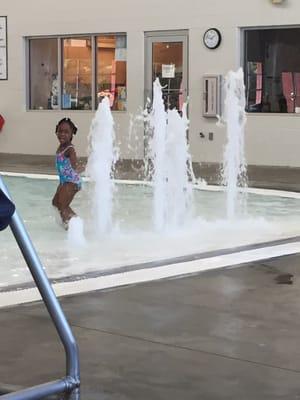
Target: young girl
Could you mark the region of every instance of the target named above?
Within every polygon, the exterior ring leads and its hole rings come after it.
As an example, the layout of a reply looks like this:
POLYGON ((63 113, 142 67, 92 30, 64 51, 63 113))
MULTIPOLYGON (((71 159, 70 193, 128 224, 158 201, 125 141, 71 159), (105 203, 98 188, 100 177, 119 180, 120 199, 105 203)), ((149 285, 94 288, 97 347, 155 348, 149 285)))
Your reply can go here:
POLYGON ((52 203, 59 211, 63 222, 66 228, 68 227, 68 223, 71 218, 76 215, 70 206, 71 203, 75 195, 81 188, 81 179, 79 174, 80 170, 77 159, 75 149, 72 143, 73 135, 77 133, 77 128, 70 118, 63 118, 57 123, 55 132, 60 143, 56 153, 56 167, 59 177, 60 182, 53 198, 52 203))

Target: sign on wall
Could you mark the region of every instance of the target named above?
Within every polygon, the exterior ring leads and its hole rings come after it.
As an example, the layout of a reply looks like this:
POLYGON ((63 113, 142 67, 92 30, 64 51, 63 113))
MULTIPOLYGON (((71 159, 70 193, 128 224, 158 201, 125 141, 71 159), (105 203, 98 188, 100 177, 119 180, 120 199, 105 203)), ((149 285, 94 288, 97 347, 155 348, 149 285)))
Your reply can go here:
POLYGON ((5 16, 0 16, 0 80, 7 80, 7 17, 5 16))
POLYGON ((162 78, 174 78, 175 76, 175 64, 162 64, 162 78))

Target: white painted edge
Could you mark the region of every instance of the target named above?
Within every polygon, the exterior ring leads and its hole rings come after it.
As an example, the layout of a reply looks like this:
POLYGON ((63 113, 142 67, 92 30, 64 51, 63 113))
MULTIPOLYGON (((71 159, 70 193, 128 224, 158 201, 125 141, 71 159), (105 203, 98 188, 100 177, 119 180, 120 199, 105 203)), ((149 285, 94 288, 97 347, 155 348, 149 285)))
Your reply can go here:
MULTIPOLYGON (((300 199, 300 193, 296 192, 279 190, 271 189, 266 189, 258 188, 250 187, 252 188, 241 189, 241 192, 250 193, 259 195, 270 196, 274 196, 286 198, 300 199)), ((26 173, 10 172, 0 171, 0 175, 6 176, 17 177, 24 177, 32 179, 58 180, 58 177, 56 175, 44 174, 26 173)), ((206 182, 201 182, 198 184, 194 184, 193 187, 195 190, 218 191, 223 191, 225 190, 223 186, 211 185, 206 184, 206 182)), ((116 179, 113 181, 119 184, 129 185, 152 186, 152 182, 149 181, 131 180, 116 179)), ((90 181, 91 178, 83 176, 82 180, 86 182, 90 181)))
MULTIPOLYGON (((291 243, 244 251, 202 259, 157 267, 141 269, 92 278, 83 279, 79 281, 57 283, 53 285, 53 289, 58 297, 100 290, 153 281, 173 277, 186 275, 233 266, 270 258, 293 254, 300 253, 300 242, 291 243)), ((0 307, 11 306, 41 300, 40 294, 36 288, 30 288, 16 291, 0 293, 0 307)))
POLYGON ((17 177, 23 177, 33 179, 37 179, 54 180, 58 180, 58 179, 57 175, 44 174, 30 173, 24 173, 12 172, 0 171, 0 175, 4 176, 17 177))

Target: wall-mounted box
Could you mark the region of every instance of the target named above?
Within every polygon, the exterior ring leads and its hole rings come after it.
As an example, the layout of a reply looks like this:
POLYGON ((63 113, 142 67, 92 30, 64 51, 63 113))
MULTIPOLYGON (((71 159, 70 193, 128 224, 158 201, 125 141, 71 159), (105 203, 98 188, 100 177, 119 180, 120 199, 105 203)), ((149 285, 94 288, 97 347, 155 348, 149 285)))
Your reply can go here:
POLYGON ((221 75, 205 75, 203 78, 203 117, 217 117, 217 115, 220 115, 221 93, 221 75))

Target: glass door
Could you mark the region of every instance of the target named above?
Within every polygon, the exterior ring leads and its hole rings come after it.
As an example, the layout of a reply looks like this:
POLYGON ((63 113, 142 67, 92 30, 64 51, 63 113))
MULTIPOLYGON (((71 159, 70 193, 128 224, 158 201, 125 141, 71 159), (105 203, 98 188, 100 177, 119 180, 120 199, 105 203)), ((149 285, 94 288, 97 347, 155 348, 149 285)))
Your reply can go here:
POLYGON ((187 33, 169 32, 151 32, 145 34, 145 101, 149 97, 152 101, 153 83, 156 78, 159 78, 162 88, 165 107, 171 109, 175 108, 181 112, 183 103, 186 101, 187 95, 187 33))

